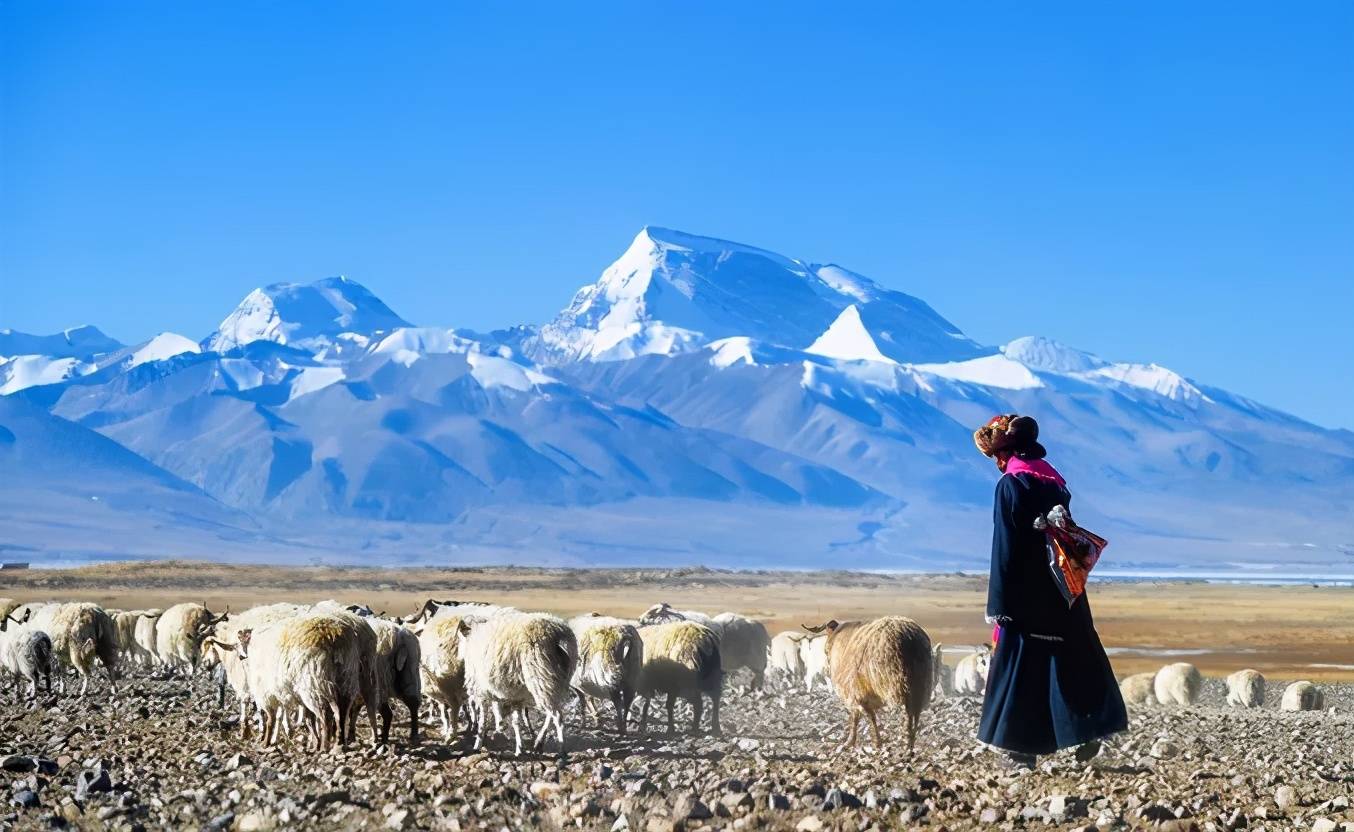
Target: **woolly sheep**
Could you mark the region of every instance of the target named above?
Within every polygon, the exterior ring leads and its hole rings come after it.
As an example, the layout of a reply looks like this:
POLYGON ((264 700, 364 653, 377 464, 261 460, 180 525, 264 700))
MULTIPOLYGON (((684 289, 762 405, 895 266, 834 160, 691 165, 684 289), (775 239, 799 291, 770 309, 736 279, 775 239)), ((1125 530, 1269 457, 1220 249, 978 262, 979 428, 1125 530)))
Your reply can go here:
MULTIPOLYGON (((55 605, 38 610, 33 619, 42 623, 33 625, 33 629, 45 631, 51 639, 52 653, 61 663, 68 664, 78 673, 82 681, 79 695, 83 696, 87 691, 90 677, 96 658, 104 667, 112 689, 116 692, 118 657, 113 621, 102 608, 92 603, 71 603, 55 605)), ((64 690, 64 679, 60 684, 64 690)))
POLYGON ((1252 669, 1243 669, 1230 674, 1226 680, 1228 689, 1227 703, 1232 706, 1248 708, 1259 707, 1263 706, 1265 695, 1265 677, 1257 671, 1252 669))
POLYGON ((796 683, 805 677, 805 665, 801 650, 801 643, 808 637, 803 632, 785 631, 772 637, 769 652, 768 666, 771 671, 796 683))
POLYGON ((763 685, 770 639, 764 625, 745 616, 730 612, 721 613, 713 617, 696 611, 678 611, 665 602, 651 606, 640 618, 641 626, 680 620, 694 621, 711 629, 720 640, 720 653, 726 678, 738 670, 747 668, 753 673, 752 690, 760 689, 763 685))
POLYGON ((418 637, 403 626, 381 618, 372 617, 364 619, 376 635, 376 660, 386 666, 390 683, 386 703, 381 709, 381 744, 388 743, 390 726, 393 716, 389 703, 389 698, 397 698, 404 703, 410 714, 410 745, 417 745, 421 691, 420 666, 420 647, 418 637))
POLYGON ((283 620, 304 614, 309 611, 305 607, 287 602, 254 607, 228 619, 220 621, 215 625, 211 636, 203 640, 204 655, 213 655, 220 666, 222 674, 218 684, 218 707, 225 707, 225 691, 227 684, 233 690, 240 710, 240 725, 243 738, 248 739, 251 734, 251 724, 248 712, 253 703, 248 686, 248 670, 235 647, 239 631, 246 629, 257 630, 283 620))
POLYGON ((801 658, 804 665, 804 680, 807 691, 812 692, 814 681, 824 681, 830 689, 831 683, 828 671, 828 658, 826 646, 826 636, 819 636, 804 639, 800 644, 801 658))
POLYGON ((153 667, 161 662, 156 651, 157 637, 157 627, 162 611, 158 610, 147 610, 136 621, 134 625, 134 637, 138 654, 147 665, 153 667))
MULTIPOLYGON (((358 617, 344 614, 312 612, 291 617, 255 630, 249 628, 239 629, 235 645, 218 644, 221 649, 235 649, 244 661, 248 674, 248 690, 263 719, 263 744, 272 746, 277 740, 280 715, 300 709, 321 751, 335 742, 345 743, 349 734, 348 725, 360 697, 369 703, 379 702, 371 670, 373 657, 363 655, 368 649, 374 653, 374 633, 358 617)), ((376 708, 368 707, 368 716, 374 738, 379 736, 375 718, 376 708)))
POLYGON ((1309 681, 1298 681, 1289 685, 1283 693, 1280 706, 1283 711, 1315 711, 1324 709, 1324 695, 1320 688, 1309 681))
POLYGON ((578 660, 571 682, 586 707, 593 699, 612 702, 615 708, 619 734, 625 736, 627 716, 639 685, 643 662, 643 644, 636 626, 630 622, 607 616, 578 616, 570 621, 578 646, 578 660))
POLYGON ((1155 692, 1155 680, 1158 673, 1151 671, 1127 676, 1119 684, 1121 696, 1127 705, 1151 705, 1157 703, 1155 692))
POLYGON ((156 653, 159 659, 174 670, 196 672, 202 657, 201 642, 219 622, 226 619, 228 612, 216 617, 203 603, 181 603, 169 607, 159 618, 156 628, 156 653))
MULTIPOLYGON (((463 620, 461 624, 461 655, 465 658, 466 686, 472 701, 478 703, 481 715, 491 711, 499 724, 506 706, 514 735, 515 753, 521 754, 520 717, 532 704, 546 715, 533 746, 534 750, 541 747, 553 722, 560 751, 564 750, 563 710, 570 697, 570 682, 577 664, 578 650, 574 633, 562 619, 543 613, 516 613, 495 616, 473 624, 463 620)), ((475 747, 482 748, 487 720, 480 717, 475 747)))
POLYGON ((445 616, 429 621, 419 634, 421 687, 424 694, 437 706, 445 740, 451 740, 459 731, 459 717, 461 708, 467 706, 468 698, 465 682, 465 665, 461 652, 461 628, 464 620, 456 616, 445 616))
POLYGON ((20 623, 33 623, 33 617, 42 607, 57 606, 50 602, 28 602, 19 604, 12 609, 9 614, 11 618, 20 623))
POLYGON ((0 668, 15 678, 17 696, 21 682, 26 681, 30 684, 29 699, 36 699, 39 680, 45 681, 46 692, 50 695, 52 688, 51 680, 54 665, 51 640, 48 634, 12 620, 7 616, 0 616, 0 668))
POLYGON ((721 661, 726 677, 741 669, 748 669, 753 675, 751 687, 754 691, 763 688, 769 647, 771 639, 763 623, 730 611, 715 615, 714 620, 722 630, 720 645, 721 661))
POLYGON ((984 645, 977 650, 961 659, 955 667, 953 684, 956 695, 984 695, 992 656, 992 649, 990 645, 984 645))
POLYGON ((695 621, 681 620, 667 623, 644 626, 638 630, 643 644, 643 662, 637 694, 645 700, 640 727, 641 732, 646 731, 651 700, 658 694, 667 694, 668 733, 675 731, 674 701, 679 697, 689 701, 693 710, 692 734, 699 734, 703 708, 703 695, 712 699, 712 733, 720 734, 720 707, 724 677, 720 654, 719 637, 708 627, 695 621))
POLYGON ((877 713, 882 707, 900 707, 904 710, 908 749, 913 749, 922 711, 930 702, 933 686, 934 657, 929 636, 914 620, 900 616, 888 616, 865 622, 840 623, 834 620, 808 630, 825 633, 830 673, 835 690, 850 711, 849 733, 843 747, 854 747, 857 741, 859 721, 862 714, 869 719, 876 746, 883 748, 877 713))
POLYGON ((478 602, 462 602, 451 600, 439 600, 428 599, 418 613, 411 617, 401 620, 400 623, 415 625, 425 625, 434 618, 447 617, 454 617, 474 620, 483 619, 497 615, 511 614, 521 612, 514 607, 478 602))
POLYGON ((1157 673, 1154 680, 1154 695, 1161 704, 1191 705, 1197 700, 1202 683, 1202 677, 1196 667, 1188 663, 1180 662, 1164 666, 1157 673))

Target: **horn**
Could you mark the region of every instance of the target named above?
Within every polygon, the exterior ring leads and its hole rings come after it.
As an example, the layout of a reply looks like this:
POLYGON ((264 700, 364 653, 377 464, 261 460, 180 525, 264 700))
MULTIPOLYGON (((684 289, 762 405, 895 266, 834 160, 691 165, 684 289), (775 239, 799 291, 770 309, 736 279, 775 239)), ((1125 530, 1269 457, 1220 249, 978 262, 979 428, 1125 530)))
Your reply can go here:
POLYGON ((835 619, 832 619, 820 625, 813 626, 801 625, 806 631, 818 634, 826 631, 830 632, 834 630, 840 625, 835 619))

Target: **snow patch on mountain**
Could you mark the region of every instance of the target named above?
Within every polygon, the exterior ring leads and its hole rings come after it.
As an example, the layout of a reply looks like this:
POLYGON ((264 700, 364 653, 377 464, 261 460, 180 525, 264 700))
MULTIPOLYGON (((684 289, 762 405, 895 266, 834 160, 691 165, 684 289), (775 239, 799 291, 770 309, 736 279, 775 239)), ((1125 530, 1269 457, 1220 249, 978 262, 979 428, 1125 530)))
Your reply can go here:
POLYGON ((0 395, 6 395, 32 387, 59 383, 69 379, 94 372, 98 366, 72 357, 55 358, 42 355, 21 355, 11 357, 0 363, 0 395))
POLYGON ((812 343, 805 351, 809 353, 850 361, 859 360, 897 363, 881 352, 873 338, 863 324, 857 306, 853 304, 846 307, 827 330, 812 343))
POLYGON ((150 362, 163 360, 187 353, 197 353, 201 351, 199 344, 181 335, 170 332, 165 332, 156 336, 139 347, 131 354, 128 364, 128 368, 139 366, 150 362))
POLYGON ((1069 347, 1053 339, 1037 336, 1027 336, 1012 340, 1001 348, 1001 352, 1008 358, 1019 362, 1032 369, 1060 373, 1088 372, 1107 366, 1108 362, 1092 354, 1069 347))
POLYGON ((1017 390, 1043 387, 1043 382, 1023 364, 1001 355, 992 355, 961 362, 913 365, 917 371, 934 376, 995 388, 1017 390))

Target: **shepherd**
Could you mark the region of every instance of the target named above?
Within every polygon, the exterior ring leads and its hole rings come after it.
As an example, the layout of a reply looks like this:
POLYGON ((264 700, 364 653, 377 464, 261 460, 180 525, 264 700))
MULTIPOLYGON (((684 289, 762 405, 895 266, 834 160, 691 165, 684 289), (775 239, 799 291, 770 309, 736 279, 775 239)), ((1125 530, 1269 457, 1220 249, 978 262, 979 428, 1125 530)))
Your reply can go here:
POLYGON ((983 743, 1005 752, 1011 767, 1035 768, 1036 756, 1075 746, 1078 761, 1087 762, 1100 752, 1100 739, 1127 729, 1127 714, 1110 662, 1095 630, 1083 580, 1070 592, 1046 530, 1050 513, 1061 521, 1068 513, 1071 496, 1064 479, 1046 460, 1037 422, 1031 416, 997 415, 973 434, 978 450, 994 460, 1001 474, 995 493, 993 544, 986 617, 997 629, 995 650, 991 660, 978 736, 983 743))

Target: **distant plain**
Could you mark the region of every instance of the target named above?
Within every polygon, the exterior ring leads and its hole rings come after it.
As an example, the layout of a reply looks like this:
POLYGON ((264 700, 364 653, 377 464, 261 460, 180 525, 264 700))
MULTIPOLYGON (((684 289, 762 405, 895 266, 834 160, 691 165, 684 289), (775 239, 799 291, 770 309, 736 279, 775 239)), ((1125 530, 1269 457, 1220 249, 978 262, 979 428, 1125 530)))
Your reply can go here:
MULTIPOLYGON (((203 601, 213 608, 238 610, 273 601, 313 602, 329 598, 366 603, 390 615, 412 615, 427 598, 488 601, 568 616, 593 611, 634 617, 655 602, 666 601, 681 609, 741 612, 763 620, 772 632, 819 622, 900 614, 914 618, 949 649, 975 645, 987 640, 991 630, 983 621, 986 578, 954 575, 886 575, 856 572, 725 571, 705 569, 369 568, 244 566, 188 561, 108 563, 66 570, 31 570, 0 573, 0 595, 23 600, 88 600, 119 609, 162 607, 185 600, 203 601)), ((1089 592, 1098 630, 1119 675, 1151 669, 1172 661, 1191 661, 1206 675, 1220 676, 1249 666, 1272 678, 1354 682, 1354 588, 1344 586, 1216 584, 1186 581, 1113 581, 1093 584, 1089 592)))

